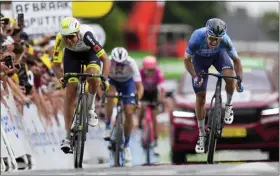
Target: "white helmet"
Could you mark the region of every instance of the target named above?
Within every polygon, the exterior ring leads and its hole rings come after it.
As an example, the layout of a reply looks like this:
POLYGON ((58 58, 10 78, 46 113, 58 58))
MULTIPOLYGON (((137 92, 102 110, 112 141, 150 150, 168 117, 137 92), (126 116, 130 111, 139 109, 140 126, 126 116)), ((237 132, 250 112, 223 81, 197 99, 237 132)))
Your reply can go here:
POLYGON ((65 35, 71 35, 79 31, 80 29, 80 25, 79 21, 75 18, 71 17, 67 17, 63 19, 62 19, 60 27, 60 34, 64 36, 65 35))
POLYGON ((112 50, 111 55, 112 59, 117 62, 120 63, 122 63, 126 61, 128 57, 128 53, 126 49, 122 47, 116 47, 112 50))

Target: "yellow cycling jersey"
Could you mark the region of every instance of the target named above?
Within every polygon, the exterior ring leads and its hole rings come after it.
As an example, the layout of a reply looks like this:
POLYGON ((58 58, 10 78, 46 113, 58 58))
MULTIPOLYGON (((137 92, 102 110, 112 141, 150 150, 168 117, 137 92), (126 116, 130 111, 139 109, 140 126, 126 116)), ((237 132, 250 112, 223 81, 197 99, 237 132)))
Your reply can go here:
POLYGON ((67 45, 64 40, 61 34, 59 32, 56 36, 56 38, 54 48, 53 62, 56 63, 61 63, 63 59, 63 54, 64 48, 66 48, 75 52, 86 51, 91 49, 95 52, 97 57, 100 58, 105 52, 103 48, 99 43, 97 37, 94 32, 92 28, 90 26, 86 25, 82 24, 84 25, 81 25, 80 30, 78 34, 79 36, 79 40, 75 46, 73 48, 67 45))

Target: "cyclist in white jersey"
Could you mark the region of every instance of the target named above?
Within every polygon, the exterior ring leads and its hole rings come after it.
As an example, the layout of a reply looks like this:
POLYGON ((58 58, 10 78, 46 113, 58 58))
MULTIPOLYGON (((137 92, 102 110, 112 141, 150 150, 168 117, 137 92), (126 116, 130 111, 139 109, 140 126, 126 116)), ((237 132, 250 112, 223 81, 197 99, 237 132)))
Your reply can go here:
MULTIPOLYGON (((111 65, 110 69, 109 76, 110 89, 108 90, 108 94, 113 95, 117 92, 121 92, 123 96, 124 95, 131 95, 135 94, 135 88, 136 86, 137 95, 138 99, 141 99, 143 95, 143 87, 140 73, 137 65, 134 59, 129 56, 127 50, 122 47, 117 47, 112 50, 111 56, 111 65)), ((123 99, 125 119, 124 128, 125 141, 124 144, 124 158, 126 166, 130 166, 132 158, 131 153, 129 146, 129 141, 133 126, 133 116, 135 104, 135 98, 123 99)), ((113 108, 114 103, 112 98, 108 98, 106 109, 106 127, 104 136, 104 140, 110 140, 111 119, 113 108)))

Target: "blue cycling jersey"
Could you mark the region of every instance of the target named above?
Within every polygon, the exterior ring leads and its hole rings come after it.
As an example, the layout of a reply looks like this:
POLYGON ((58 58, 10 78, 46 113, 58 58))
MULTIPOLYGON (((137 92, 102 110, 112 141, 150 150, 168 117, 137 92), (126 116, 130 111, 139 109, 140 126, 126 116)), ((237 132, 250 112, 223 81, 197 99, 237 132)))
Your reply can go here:
POLYGON ((215 49, 211 49, 208 47, 207 40, 207 36, 206 31, 207 31, 206 27, 205 27, 198 29, 193 32, 189 41, 188 46, 186 50, 187 53, 193 56, 193 55, 197 54, 205 57, 209 57, 213 55, 218 52, 223 51, 221 50, 226 50, 229 56, 233 59, 237 59, 238 57, 238 55, 235 48, 234 49, 233 44, 230 38, 226 33, 223 37, 223 38, 216 47, 215 49))

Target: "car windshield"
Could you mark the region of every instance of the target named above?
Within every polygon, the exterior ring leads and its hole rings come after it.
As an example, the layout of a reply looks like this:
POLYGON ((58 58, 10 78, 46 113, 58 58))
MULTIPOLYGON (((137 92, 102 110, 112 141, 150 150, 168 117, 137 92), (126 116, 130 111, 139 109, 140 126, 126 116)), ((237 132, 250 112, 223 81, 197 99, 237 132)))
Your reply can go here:
MULTIPOLYGON (((249 90, 255 92, 270 92, 273 90, 272 86, 271 81, 268 76, 266 71, 262 69, 244 69, 243 72, 243 85, 245 90, 249 90)), ((192 93, 194 92, 192 86, 191 77, 189 73, 185 73, 183 81, 183 87, 181 91, 179 91, 183 94, 192 93)), ((207 90, 210 91, 215 91, 216 81, 217 83, 217 78, 213 76, 209 76, 208 79, 207 90)), ((225 82, 223 80, 222 87, 226 86, 225 85, 225 82)))

